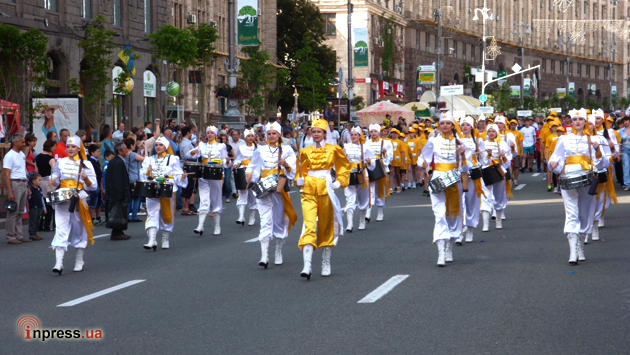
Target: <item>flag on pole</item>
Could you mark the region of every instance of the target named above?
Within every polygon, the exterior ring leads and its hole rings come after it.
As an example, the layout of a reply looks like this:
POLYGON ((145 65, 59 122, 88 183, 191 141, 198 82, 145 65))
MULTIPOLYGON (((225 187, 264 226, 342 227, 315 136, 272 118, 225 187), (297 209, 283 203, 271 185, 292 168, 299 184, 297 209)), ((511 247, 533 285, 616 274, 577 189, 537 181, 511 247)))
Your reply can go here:
POLYGON ((129 44, 128 44, 118 53, 118 57, 127 65, 127 69, 135 76, 136 72, 134 61, 132 57, 132 53, 129 44))

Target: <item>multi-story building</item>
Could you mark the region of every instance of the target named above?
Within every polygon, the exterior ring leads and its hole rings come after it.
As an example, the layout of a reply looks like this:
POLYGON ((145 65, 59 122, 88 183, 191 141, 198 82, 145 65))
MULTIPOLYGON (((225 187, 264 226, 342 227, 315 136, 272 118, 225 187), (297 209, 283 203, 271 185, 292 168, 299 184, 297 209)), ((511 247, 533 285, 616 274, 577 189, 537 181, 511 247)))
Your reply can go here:
POLYGON ((134 126, 161 116, 158 111, 166 101, 158 86, 165 74, 163 64, 153 58, 146 36, 161 27, 167 20, 166 0, 113 0, 109 1, 95 0, 66 1, 54 0, 37 1, 33 0, 0 0, 0 22, 25 30, 38 27, 48 38, 48 55, 50 63, 50 70, 47 75, 49 85, 48 94, 62 94, 68 92, 68 79, 77 78, 83 83, 81 70, 90 64, 82 62, 82 52, 76 44, 85 37, 84 29, 97 15, 103 15, 106 19, 107 27, 119 34, 113 39, 116 46, 112 55, 112 73, 116 72, 116 66, 125 67, 116 54, 128 43, 134 54, 141 56, 135 62, 136 74, 132 77, 134 81, 134 89, 129 97, 114 95, 113 82, 108 85, 109 99, 115 98, 121 105, 106 105, 104 123, 116 126, 120 121, 134 126), (145 90, 145 84, 152 85, 153 90, 145 90))
MULTIPOLYGON (((509 1, 487 0, 486 7, 492 10, 493 20, 486 20, 486 36, 494 36, 502 53, 492 61, 486 61, 486 69, 494 71, 508 71, 516 62, 523 67, 541 65, 540 73, 533 73, 538 84, 537 94, 540 99, 549 99, 558 88, 566 88, 568 81, 575 84, 575 99, 611 100, 611 86, 617 86, 617 98, 628 97, 630 87, 628 83, 630 46, 624 40, 628 31, 609 31, 610 26, 593 20, 625 20, 630 14, 630 2, 626 0, 613 1, 601 0, 576 1, 563 12, 553 0, 544 1, 522 0, 509 1), (582 24, 589 19, 592 27, 586 27, 586 32, 575 36, 575 24, 582 24), (556 20, 550 26, 537 20, 556 20), (560 21, 574 25, 562 27, 560 21), (593 84, 595 89, 589 94, 593 84)), ((357 80, 354 89, 354 94, 363 96, 370 105, 388 89, 396 93, 404 93, 406 100, 415 101, 418 93, 431 88, 417 85, 417 66, 430 65, 436 62, 437 40, 437 19, 434 12, 441 6, 442 18, 441 85, 465 83, 466 93, 472 93, 473 84, 464 73, 464 67, 480 68, 482 57, 482 21, 473 21, 475 9, 483 7, 483 0, 369 0, 359 3, 353 1, 352 28, 368 28, 369 63, 367 67, 353 68, 353 75, 357 80), (388 27, 393 31, 394 64, 387 73, 381 65, 385 44, 384 37, 390 34, 388 27), (383 26, 389 22, 391 26, 383 26)), ((347 0, 312 0, 326 18, 327 43, 336 50, 340 67, 347 73, 347 0)), ((519 85, 522 79, 517 75, 509 79, 510 85, 519 85)))

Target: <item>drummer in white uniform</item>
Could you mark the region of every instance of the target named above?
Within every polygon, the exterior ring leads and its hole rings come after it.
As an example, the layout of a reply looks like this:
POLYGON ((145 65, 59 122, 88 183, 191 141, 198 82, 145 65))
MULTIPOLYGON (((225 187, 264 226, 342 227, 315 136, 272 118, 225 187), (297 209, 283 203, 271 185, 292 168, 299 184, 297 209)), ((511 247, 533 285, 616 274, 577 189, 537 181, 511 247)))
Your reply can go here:
MULTIPOLYGON (((428 171, 433 161, 435 166, 431 177, 431 181, 438 179, 447 178, 460 170, 461 165, 466 165, 465 158, 465 147, 457 137, 452 113, 448 111, 440 114, 439 128, 440 133, 432 136, 424 147, 418 163, 424 169, 428 171)), ((435 226, 433 232, 433 242, 438 246, 438 258, 437 265, 441 267, 445 266, 445 262, 453 262, 452 247, 454 242, 462 233, 461 181, 459 181, 439 193, 431 190, 430 194, 435 220, 435 226)))
MULTIPOLYGON (((237 201, 237 205, 239 216, 235 223, 243 225, 245 224, 245 206, 250 210, 248 226, 253 226, 255 223, 256 210, 258 209, 256 199, 251 189, 238 190, 239 197, 237 201)), ((236 158, 233 165, 237 168, 245 168, 248 166, 257 147, 254 142, 255 138, 254 130, 244 130, 244 136, 245 144, 240 145, 236 154, 236 158)))
POLYGON ((84 263, 83 254, 89 243, 94 244, 92 232, 93 226, 86 201, 88 195, 85 191, 96 191, 98 187, 95 172, 91 163, 85 156, 85 150, 79 136, 68 137, 66 144, 68 156, 59 160, 55 163, 49 183, 49 188, 58 187, 64 189, 79 189, 78 200, 71 202, 70 200, 55 206, 56 233, 51 245, 56 254, 56 262, 52 271, 61 275, 63 268, 63 257, 70 243, 76 250, 76 257, 74 271, 82 271, 84 263), (72 204, 75 204, 73 212, 68 211, 72 204))
MULTIPOLYGON (((489 230, 490 216, 493 209, 496 211, 496 229, 502 229, 502 220, 503 210, 507 207, 508 199, 506 191, 506 184, 503 180, 487 185, 484 184, 483 191, 482 203, 481 207, 483 223, 482 231, 486 232, 489 230)), ((495 168, 505 174, 509 168, 512 155, 508 144, 504 141, 499 133, 499 127, 495 124, 490 124, 486 130, 486 139, 484 142, 487 154, 486 155, 487 161, 482 170, 495 168)))
MULTIPOLYGON (((198 209, 198 215, 199 221, 198 226, 194 229, 194 233, 202 235, 204 231, 204 222, 211 208, 214 220, 214 235, 218 235, 221 233, 220 224, 220 219, 223 209, 222 192, 223 180, 219 179, 215 180, 202 178, 199 179, 199 187, 200 206, 198 209)), ((208 126, 206 130, 207 142, 202 142, 193 150, 189 153, 193 155, 193 151, 200 152, 204 167, 209 164, 224 168, 228 166, 228 159, 226 145, 216 141, 216 136, 218 132, 218 128, 214 126, 208 126)))
POLYGON ((353 175, 361 174, 363 177, 363 183, 353 185, 349 185, 344 190, 346 201, 345 211, 347 216, 347 225, 346 230, 352 233, 353 227, 353 215, 357 205, 360 212, 359 226, 358 229, 363 231, 365 228, 367 211, 370 206, 370 185, 367 170, 373 170, 376 165, 375 156, 371 149, 365 143, 365 139, 361 127, 358 126, 351 129, 351 143, 345 144, 343 149, 353 167, 352 169, 350 183, 353 183, 353 175))
POLYGON ((155 143, 156 155, 149 157, 145 157, 142 165, 141 174, 156 182, 166 184, 172 184, 173 188, 173 194, 169 197, 146 198, 147 218, 145 227, 149 240, 143 247, 148 250, 152 249, 156 252, 157 246, 156 236, 158 229, 162 230, 162 249, 167 249, 170 247, 169 238, 171 232, 173 232, 174 218, 176 210, 175 203, 175 192, 178 186, 186 189, 188 183, 187 174, 181 168, 179 157, 174 155, 168 139, 161 137, 155 143))
MULTIPOLYGON (((292 226, 297 222, 297 216, 287 192, 278 193, 275 186, 272 193, 264 197, 257 199, 257 203, 261 221, 260 231, 258 236, 261 246, 261 259, 258 264, 267 270, 268 264, 268 249, 271 239, 276 239, 275 259, 274 264, 279 265, 283 264, 282 253, 282 247, 292 226)), ((248 182, 256 183, 265 178, 271 178, 276 174, 285 175, 289 179, 294 179, 296 171, 296 155, 290 147, 283 149, 279 141, 282 130, 281 125, 274 121, 267 130, 267 145, 258 146, 254 152, 246 171, 246 178, 248 182)))
MULTIPOLYGON (((596 197, 589 194, 590 184, 585 177, 594 170, 606 169, 609 164, 609 160, 601 151, 601 146, 597 141, 593 140, 588 128, 585 129, 587 113, 585 109, 578 110, 571 110, 569 114, 572 118, 572 131, 558 138, 555 149, 549 160, 549 167, 555 174, 570 174, 576 178, 581 177, 583 182, 580 187, 572 188, 565 187, 561 189, 565 210, 565 219, 564 232, 567 236, 570 248, 569 264, 574 265, 585 259, 583 248, 583 240, 592 232, 594 216, 596 207, 596 197)), ((558 178, 560 185, 567 175, 562 175, 558 178)))
MULTIPOLYGON (((367 144, 369 148, 373 153, 376 159, 379 159, 386 176, 375 181, 370 181, 370 202, 371 206, 376 205, 378 209, 377 217, 377 221, 382 221, 384 217, 383 210, 386 204, 387 197, 389 196, 389 166, 394 157, 393 146, 390 140, 380 138, 380 133, 381 126, 378 124, 371 124, 368 128, 370 138, 367 144)), ((371 218, 371 207, 367 211, 365 220, 369 222, 371 218)))

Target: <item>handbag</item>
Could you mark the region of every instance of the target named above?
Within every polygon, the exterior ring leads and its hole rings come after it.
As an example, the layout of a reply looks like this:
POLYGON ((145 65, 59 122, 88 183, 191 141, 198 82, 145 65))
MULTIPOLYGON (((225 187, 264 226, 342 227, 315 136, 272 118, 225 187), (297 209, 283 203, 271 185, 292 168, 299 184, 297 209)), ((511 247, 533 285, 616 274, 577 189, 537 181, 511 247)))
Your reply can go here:
MULTIPOLYGON (((599 174, 594 174, 594 177, 590 186, 589 187, 588 194, 593 196, 597 195, 598 186, 600 182, 599 178, 599 174)), ((589 147, 589 157, 592 158, 591 141, 591 137, 587 134, 587 139, 589 147)), ((591 172, 592 170, 592 164, 591 166, 591 172)))
POLYGON ((9 201, 7 198, 4 203, 4 209, 5 209, 10 212, 14 212, 16 211, 18 206, 17 202, 13 201, 9 201))
MULTIPOLYGON (((290 189, 288 182, 287 184, 288 179, 286 175, 284 174, 279 174, 278 179, 278 184, 276 190, 277 193, 287 192, 291 190, 290 189)), ((281 169, 281 166, 279 162, 281 158, 282 154, 282 149, 280 144, 279 143, 278 154, 278 165, 277 169, 279 173, 281 169)))
MULTIPOLYGON (((75 212, 79 197, 77 192, 77 194, 71 197, 69 204, 68 211, 69 213, 73 213, 75 212)), ((82 170, 83 164, 83 160, 81 158, 80 162, 79 169, 77 176, 77 191, 78 189, 79 184, 79 180, 82 170)))

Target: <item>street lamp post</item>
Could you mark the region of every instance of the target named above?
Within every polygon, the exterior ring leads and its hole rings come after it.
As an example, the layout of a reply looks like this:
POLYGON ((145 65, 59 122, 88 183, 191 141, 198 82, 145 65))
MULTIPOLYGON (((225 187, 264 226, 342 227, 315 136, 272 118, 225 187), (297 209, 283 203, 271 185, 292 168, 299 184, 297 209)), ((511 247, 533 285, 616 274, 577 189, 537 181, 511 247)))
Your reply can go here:
MULTIPOLYGON (((514 23, 515 28, 513 33, 516 35, 519 35, 519 39, 521 44, 520 52, 521 60, 521 66, 525 68, 524 58, 525 60, 524 53, 524 36, 531 34, 529 27, 531 25, 522 23, 519 25, 518 23, 514 23)), ((521 73, 520 94, 523 105, 524 95, 524 80, 523 73, 521 73)))
MULTIPOLYGON (((240 63, 239 59, 235 57, 235 51, 236 23, 235 19, 236 15, 236 7, 235 0, 229 0, 228 7, 228 16, 229 38, 228 45, 229 43, 228 59, 224 59, 225 68, 228 73, 228 86, 233 89, 236 85, 237 79, 236 75, 238 71, 240 63)), ((242 116, 238 109, 238 100, 233 98, 228 98, 227 110, 224 116, 241 119, 242 116)))
POLYGON ((610 101, 610 107, 611 111, 615 109, 612 103, 613 98, 612 97, 613 76, 612 75, 613 63, 615 54, 619 52, 616 48, 616 43, 611 41, 610 41, 608 42, 607 42, 603 50, 604 55, 608 53, 610 54, 609 71, 608 73, 609 79, 610 101))
MULTIPOLYGON (((485 87, 484 83, 486 78, 485 66, 486 46, 486 20, 493 20, 494 18, 492 12, 492 10, 486 7, 486 0, 484 0, 483 4, 483 8, 480 9, 478 8, 474 10, 474 14, 473 21, 479 20, 478 11, 481 15, 482 23, 482 83, 481 81, 482 88, 482 92, 485 87)), ((481 104, 485 107, 485 102, 481 104)))
MULTIPOLYGON (((571 70, 569 53, 570 51, 570 47, 575 45, 575 43, 571 38, 570 36, 566 36, 566 38, 562 37, 561 36, 560 41, 558 44, 559 47, 564 46, 565 44, 562 40, 566 41, 566 50, 567 55, 566 62, 566 90, 565 97, 569 99, 570 91, 570 87, 569 89, 571 70)), ((567 110, 571 108, 567 106, 567 110)), ((560 31, 559 34, 561 34, 560 31)))

